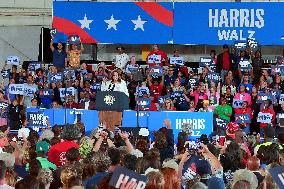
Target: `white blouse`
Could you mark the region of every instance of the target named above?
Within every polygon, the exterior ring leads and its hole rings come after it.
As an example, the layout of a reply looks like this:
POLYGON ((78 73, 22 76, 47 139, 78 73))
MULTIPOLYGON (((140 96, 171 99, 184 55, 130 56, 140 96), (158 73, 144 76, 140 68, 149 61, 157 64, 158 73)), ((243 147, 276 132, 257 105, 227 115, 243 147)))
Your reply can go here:
POLYGON ((110 81, 102 82, 101 89, 101 91, 117 91, 125 93, 128 97, 129 95, 129 94, 127 86, 125 81, 124 80, 120 80, 122 81, 118 83, 112 83, 112 81, 110 81))

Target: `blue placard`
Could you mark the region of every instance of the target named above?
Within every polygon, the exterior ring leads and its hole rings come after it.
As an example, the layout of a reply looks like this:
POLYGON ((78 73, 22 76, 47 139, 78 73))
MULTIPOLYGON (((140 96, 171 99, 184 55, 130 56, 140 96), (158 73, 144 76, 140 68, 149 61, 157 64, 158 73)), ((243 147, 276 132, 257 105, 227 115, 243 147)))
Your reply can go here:
POLYGON ((53 95, 53 90, 51 89, 42 89, 38 91, 39 96, 40 98, 47 97, 52 97, 53 95))
POLYGON ((184 58, 182 57, 170 57, 170 64, 177 65, 184 65, 184 58))
POLYGON ((251 70, 252 67, 249 61, 247 60, 240 60, 239 65, 239 69, 242 71, 247 71, 247 72, 251 70))
POLYGON ((280 94, 279 99, 279 104, 283 104, 284 102, 284 94, 280 94))
POLYGON ((40 127, 41 126, 45 126, 44 121, 44 115, 43 111, 39 111, 37 112, 31 111, 33 112, 27 112, 27 125, 30 126, 36 126, 40 127))
POLYGON ((68 44, 73 44, 77 45, 81 43, 80 38, 78 35, 71 35, 70 37, 69 35, 68 42, 67 40, 68 44))
POLYGON ((37 69, 41 68, 41 63, 37 62, 31 62, 33 63, 29 63, 28 68, 29 71, 32 72, 36 71, 37 69))
POLYGON ((161 108, 164 104, 165 98, 165 96, 161 96, 159 97, 158 98, 158 104, 161 108))
MULTIPOLYGON (((201 134, 205 134, 210 135, 213 130, 213 112, 194 112, 174 111, 139 111, 139 123, 141 127, 148 127, 149 131, 159 130, 163 125, 163 121, 166 119, 170 119, 172 129, 176 140, 178 133, 182 131, 182 123, 188 123, 192 125, 193 132, 190 138, 193 139, 200 138, 201 134)), ((132 119, 136 116, 136 111, 124 111, 123 116, 122 125, 125 127, 136 127, 136 119, 132 119)))
POLYGON ((63 71, 64 79, 67 80, 71 80, 69 79, 74 80, 76 79, 75 70, 73 69, 66 69, 64 70, 63 71))
POLYGON ((257 122, 262 123, 271 123, 272 119, 272 114, 268 113, 264 113, 260 112, 258 113, 257 122))
POLYGON ((226 128, 228 124, 230 122, 224 119, 219 118, 215 118, 216 127, 222 129, 226 129, 226 128))
POLYGON ((149 74, 152 76, 162 76, 163 74, 163 68, 159 66, 154 66, 152 67, 153 66, 149 67, 149 74))
POLYGON ((271 94, 274 98, 279 99, 281 92, 279 89, 272 89, 271 92, 271 94))
POLYGON ((24 89, 25 85, 23 84, 9 84, 8 89, 9 94, 16 94, 23 95, 24 93, 24 89))
POLYGON ((236 41, 234 42, 234 46, 237 50, 241 51, 242 50, 246 50, 247 46, 247 41, 236 41))
POLYGON ((8 116, 8 108, 9 104, 6 102, 0 102, 0 118, 7 118, 8 116))
POLYGON ((266 100, 270 100, 271 99, 270 95, 268 95, 264 93, 260 92, 259 94, 258 92, 257 99, 257 103, 262 103, 266 100))
POLYGON ((242 108, 243 101, 242 100, 234 99, 233 98, 233 102, 232 107, 235 108, 242 108))
POLYGON ((149 88, 147 87, 139 87, 139 90, 138 88, 136 89, 140 91, 138 91, 138 96, 141 97, 146 94, 148 95, 149 93, 149 88))
POLYGON ((235 114, 235 122, 238 123, 250 123, 251 121, 250 115, 248 114, 235 114))
POLYGON ((184 93, 183 91, 175 91, 171 93, 171 98, 177 98, 181 97, 184 93))
POLYGON ((149 108, 151 105, 151 100, 148 98, 139 98, 135 101, 137 102, 137 106, 140 108, 149 108))
POLYGON ((58 73, 54 74, 50 74, 49 77, 49 82, 51 83, 55 83, 61 81, 59 82, 63 81, 63 73, 58 73))
POLYGON ((207 79, 207 80, 211 82, 212 81, 216 82, 214 83, 219 82, 220 78, 218 73, 210 72, 209 74, 208 72, 207 79))
POLYGON ((50 35, 53 37, 55 37, 57 33, 57 29, 56 28, 52 28, 51 30, 50 28, 50 35))
POLYGON ((101 91, 101 84, 100 83, 96 83, 92 85, 92 89, 96 91, 101 91))
POLYGON ((284 66, 280 66, 272 65, 271 68, 271 74, 274 75, 279 74, 284 75, 284 66))

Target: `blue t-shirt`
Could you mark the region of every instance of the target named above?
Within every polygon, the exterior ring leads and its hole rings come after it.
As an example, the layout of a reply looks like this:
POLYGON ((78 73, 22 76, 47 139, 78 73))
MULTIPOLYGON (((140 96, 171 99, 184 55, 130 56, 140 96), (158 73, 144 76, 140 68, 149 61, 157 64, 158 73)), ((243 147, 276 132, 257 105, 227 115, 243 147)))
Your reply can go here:
POLYGON ((65 66, 65 59, 67 58, 67 54, 63 51, 59 52, 58 50, 54 50, 53 53, 53 64, 55 67, 64 68, 65 66))

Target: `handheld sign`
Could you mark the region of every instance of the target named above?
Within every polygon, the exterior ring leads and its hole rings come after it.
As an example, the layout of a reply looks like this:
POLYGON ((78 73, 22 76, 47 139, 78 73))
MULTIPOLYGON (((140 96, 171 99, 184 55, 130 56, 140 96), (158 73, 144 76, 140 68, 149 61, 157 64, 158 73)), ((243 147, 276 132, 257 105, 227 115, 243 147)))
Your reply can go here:
POLYGON ((270 96, 266 95, 268 94, 263 93, 259 93, 257 96, 257 103, 262 103, 266 100, 270 100, 270 96))
POLYGON ((271 94, 274 98, 279 99, 281 92, 279 89, 272 89, 271 92, 271 94))
POLYGON ((24 94, 23 95, 25 96, 34 97, 35 92, 36 94, 37 89, 36 88, 31 86, 25 85, 24 88, 24 94))
POLYGON ((71 80, 69 79, 74 80, 76 79, 75 73, 75 70, 73 69, 67 69, 63 70, 64 79, 67 80, 71 80))
POLYGON ((7 118, 8 116, 8 108, 9 104, 6 102, 0 102, 0 118, 7 118))
POLYGON ((233 105, 232 103, 233 108, 242 108, 243 101, 242 100, 234 99, 233 100, 233 105))
POLYGON ((92 85, 92 89, 96 91, 101 91, 101 84, 100 83, 96 83, 92 85))
POLYGON ((27 119, 28 125, 39 126, 43 126, 44 124, 43 125, 44 118, 43 120, 44 116, 44 113, 42 112, 27 112, 27 119))
POLYGON ((40 68, 41 68, 41 64, 39 63, 30 63, 28 66, 28 68, 29 72, 33 72, 40 68))
POLYGON ((284 75, 284 66, 282 66, 272 65, 271 68, 271 75, 274 75, 279 74, 284 75))
POLYGON ((9 94, 16 94, 23 95, 24 93, 24 84, 9 84, 8 90, 9 94))
POLYGON ((284 127, 284 113, 278 113, 277 116, 277 123, 278 123, 280 127, 284 127))
POLYGON ((199 82, 199 79, 197 78, 191 78, 190 77, 189 82, 190 87, 194 87, 198 86, 199 82))
POLYGON ((245 50, 247 47, 247 42, 245 41, 235 41, 234 46, 237 50, 242 51, 240 50, 245 50))
POLYGON ((284 94, 280 94, 279 99, 279 104, 283 104, 284 102, 284 94))
POLYGON ((272 119, 272 114, 268 113, 264 113, 260 112, 258 113, 257 122, 262 123, 267 123, 267 124, 271 123, 272 119))
POLYGON ((40 98, 47 97, 52 97, 53 95, 53 90, 51 89, 42 89, 40 90, 39 91, 39 96, 40 98))
POLYGON ((63 73, 57 73, 55 74, 51 74, 49 78, 49 82, 51 83, 55 83, 59 81, 63 81, 63 73))
POLYGON ((140 108, 149 108, 151 105, 151 100, 148 98, 138 98, 137 101, 137 106, 140 108))
POLYGON ((181 97, 184 93, 183 91, 175 91, 171 93, 171 98, 177 98, 181 97))
POLYGON ((149 74, 152 76, 158 76, 158 77, 163 75, 163 68, 159 66, 153 66, 152 68, 152 65, 149 69, 149 74))
POLYGON ((204 67, 208 66, 208 67, 213 64, 211 63, 213 62, 211 57, 200 57, 199 65, 200 67, 204 67))
MULTIPOLYGON (((138 96, 140 97, 147 94, 148 96, 149 92, 149 88, 147 87, 139 87, 138 96)), ((137 87, 137 89, 138 89, 138 88, 137 87)))
POLYGON ((239 69, 242 71, 246 72, 250 71, 252 67, 249 61, 247 60, 241 60, 239 63, 239 69))
POLYGON ((276 183, 280 189, 284 188, 284 166, 279 166, 272 168, 268 169, 273 179, 276 183))
POLYGON ((114 172, 110 180, 109 185, 114 187, 117 188, 121 188, 122 183, 132 181, 136 182, 137 185, 136 185, 135 189, 144 189, 146 185, 147 177, 148 176, 138 174, 138 173, 123 167, 117 167, 114 172))
POLYGON ((163 105, 165 100, 165 96, 161 96, 159 97, 158 98, 158 104, 161 108, 163 105))
POLYGON ((10 71, 8 70, 2 70, 1 73, 2 77, 5 78, 9 78, 10 71))
POLYGON ((216 124, 216 126, 217 128, 226 129, 227 126, 229 122, 227 120, 218 118, 215 118, 216 124))
POLYGON ((210 72, 209 74, 208 72, 207 79, 208 81, 212 81, 216 83, 220 81, 219 80, 220 78, 218 73, 210 72))
POLYGON ((50 35, 53 37, 55 37, 57 33, 57 29, 56 28, 52 28, 51 30, 50 28, 50 35))
POLYGON ((215 96, 210 96, 208 100, 209 100, 209 105, 211 106, 218 105, 217 101, 217 97, 215 96))
POLYGON ((247 40, 247 44, 253 52, 256 52, 260 47, 259 43, 254 39, 252 39, 248 38, 247 40))
POLYGON ((20 63, 20 58, 16 56, 8 56, 6 62, 7 64, 12 65, 19 65, 20 63))
POLYGON ((151 55, 149 56, 147 61, 149 62, 147 63, 159 63, 157 64, 161 63, 161 55, 151 55))
POLYGON ((235 119, 236 123, 250 123, 251 122, 250 117, 250 115, 248 114, 235 114, 235 119))
POLYGON ((184 58, 182 57, 170 57, 170 64, 180 65, 184 65, 184 58))
POLYGON ((67 88, 59 88, 60 93, 60 97, 63 98, 67 96, 74 96, 75 94, 75 88, 71 87, 67 88))
POLYGON ((68 43, 71 44, 77 45, 81 43, 80 38, 78 35, 73 35, 68 38, 68 43))

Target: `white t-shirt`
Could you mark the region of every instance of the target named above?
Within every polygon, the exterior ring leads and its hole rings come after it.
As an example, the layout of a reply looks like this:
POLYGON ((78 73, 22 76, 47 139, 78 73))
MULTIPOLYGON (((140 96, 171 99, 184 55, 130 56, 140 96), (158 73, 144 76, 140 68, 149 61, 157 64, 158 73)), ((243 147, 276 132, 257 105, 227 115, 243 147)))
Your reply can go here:
POLYGON ((121 69, 125 68, 125 67, 129 60, 129 56, 125 53, 120 54, 116 55, 114 59, 114 63, 116 67, 121 69))
POLYGON ((2 184, 4 185, 0 185, 0 189, 15 189, 15 188, 10 186, 6 184, 2 184))

